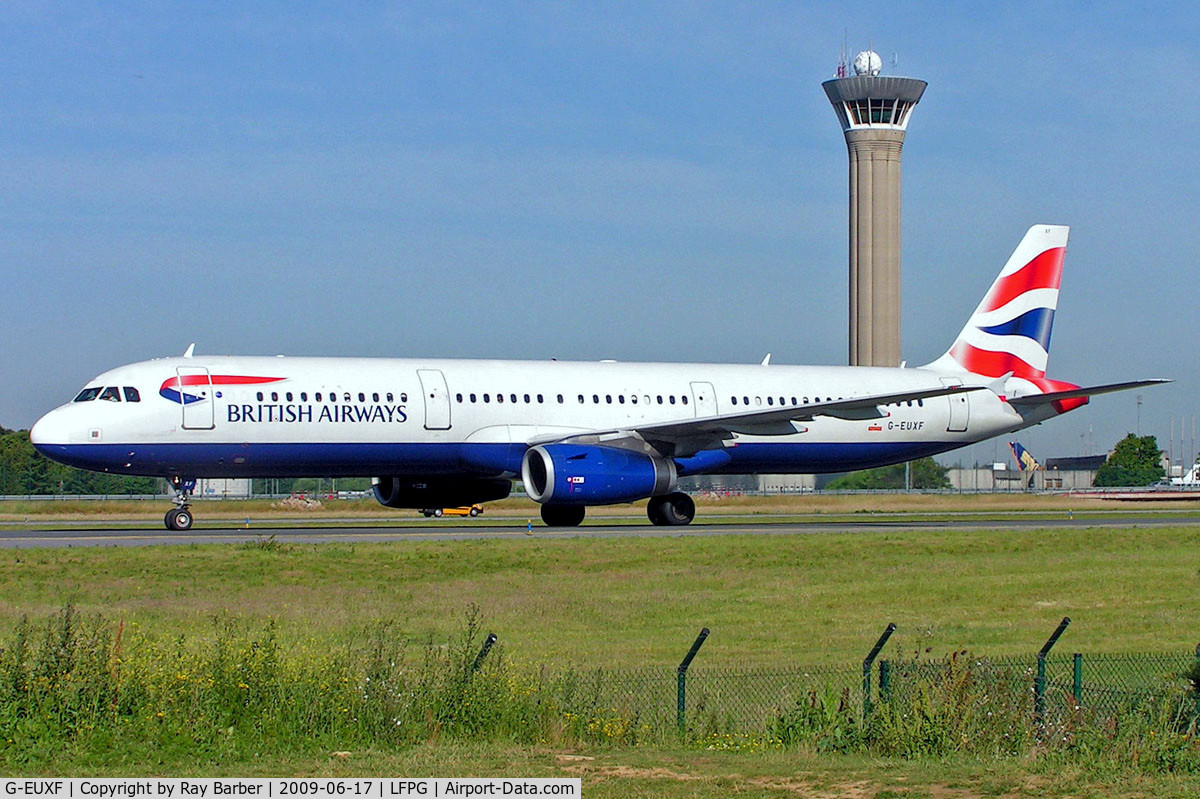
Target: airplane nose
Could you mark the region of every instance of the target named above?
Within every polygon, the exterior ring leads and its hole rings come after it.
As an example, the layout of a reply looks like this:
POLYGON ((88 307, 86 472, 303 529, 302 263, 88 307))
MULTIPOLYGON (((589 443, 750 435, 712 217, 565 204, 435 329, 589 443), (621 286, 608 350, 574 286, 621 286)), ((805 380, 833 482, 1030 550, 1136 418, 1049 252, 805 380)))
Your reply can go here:
POLYGON ((40 451, 49 446, 67 443, 67 432, 61 418, 56 412, 52 411, 39 419, 30 430, 30 440, 34 447, 40 451))

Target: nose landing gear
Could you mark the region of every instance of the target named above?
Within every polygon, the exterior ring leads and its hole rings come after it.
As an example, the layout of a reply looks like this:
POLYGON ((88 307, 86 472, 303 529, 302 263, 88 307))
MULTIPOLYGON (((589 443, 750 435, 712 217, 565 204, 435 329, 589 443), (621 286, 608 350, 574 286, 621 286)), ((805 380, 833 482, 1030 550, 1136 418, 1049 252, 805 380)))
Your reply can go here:
POLYGON ((195 478, 187 479, 176 476, 172 476, 169 481, 174 495, 171 501, 177 506, 165 514, 164 523, 168 530, 183 532, 190 530, 194 522, 194 518, 190 510, 190 497, 194 493, 196 482, 195 478))

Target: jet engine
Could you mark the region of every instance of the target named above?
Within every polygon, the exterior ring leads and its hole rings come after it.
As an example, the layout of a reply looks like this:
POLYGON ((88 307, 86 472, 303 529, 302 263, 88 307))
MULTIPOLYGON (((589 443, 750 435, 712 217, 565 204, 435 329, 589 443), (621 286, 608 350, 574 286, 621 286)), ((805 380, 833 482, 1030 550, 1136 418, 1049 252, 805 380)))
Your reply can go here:
POLYGON ((673 461, 648 454, 612 447, 588 445, 550 444, 535 446, 526 451, 522 461, 522 476, 527 494, 538 503, 560 505, 593 505, 621 503, 666 494, 675 490, 678 472, 673 461))
POLYGON ((468 478, 439 478, 383 477, 372 479, 372 491, 378 502, 385 506, 395 508, 435 508, 463 506, 507 498, 511 490, 511 481, 506 479, 468 478))

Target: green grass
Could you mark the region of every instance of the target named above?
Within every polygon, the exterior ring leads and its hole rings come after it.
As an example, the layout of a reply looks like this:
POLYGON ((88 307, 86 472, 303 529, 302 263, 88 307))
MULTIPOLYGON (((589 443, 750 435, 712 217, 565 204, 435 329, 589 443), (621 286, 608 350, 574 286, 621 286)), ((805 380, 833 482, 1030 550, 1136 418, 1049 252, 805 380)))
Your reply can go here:
MULTIPOLYGON (((695 666, 734 667, 857 663, 889 620, 900 627, 885 655, 936 657, 961 648, 988 655, 1034 653, 1064 614, 1073 619, 1058 652, 1190 651, 1200 597, 1196 553, 1200 528, 1184 526, 1145 529, 953 530, 802 535, 589 539, 520 539, 341 545, 268 544, 0 551, 0 628, 7 640, 26 613, 40 626, 70 602, 85 616, 100 614, 141 642, 149 663, 188 664, 190 675, 225 629, 242 630, 239 647, 268 629, 285 665, 323 657, 343 658, 375 633, 415 663, 423 652, 451 651, 470 603, 483 608, 483 627, 499 634, 508 662, 528 671, 543 663, 588 667, 665 666, 668 675, 702 625, 713 630, 695 666), (173 659, 163 659, 182 636, 188 647, 173 659)), ((1187 796, 1200 790, 1196 777, 1146 774, 1111 757, 1059 759, 1034 752, 1013 758, 925 757, 909 760, 857 754, 819 755, 802 746, 778 750, 733 742, 735 752, 658 742, 642 748, 605 745, 564 734, 541 743, 521 738, 466 742, 428 736, 389 743, 338 740, 334 733, 296 738, 277 748, 258 748, 257 739, 187 738, 13 753, 0 740, 0 759, 10 773, 437 775, 582 776, 587 796, 783 796, 837 794, 864 796, 980 796, 1031 793, 1048 796, 1187 796)), ((309 691, 317 698, 326 688, 302 674, 270 683, 309 691)), ((194 688, 176 699, 197 713, 208 712, 204 691, 194 688)), ((163 697, 179 676, 169 669, 159 676, 163 697)))
POLYGON ((888 621, 899 625, 889 654, 965 649, 992 655, 1035 652, 1064 615, 1074 620, 1059 649, 1124 652, 1192 648, 1200 602, 1200 573, 1194 559, 1200 528, 1158 528, 934 531, 767 536, 678 537, 649 539, 521 539, 387 544, 98 548, 0 551, 0 627, 11 629, 22 614, 48 615, 70 601, 84 613, 103 612, 167 636, 199 628, 215 615, 231 613, 254 622, 276 621, 282 641, 308 636, 336 643, 378 621, 391 621, 401 638, 414 643, 449 635, 466 605, 476 602, 513 657, 534 662, 603 666, 676 665, 701 626, 713 631, 696 663, 710 665, 764 665, 853 662, 861 659, 888 621))

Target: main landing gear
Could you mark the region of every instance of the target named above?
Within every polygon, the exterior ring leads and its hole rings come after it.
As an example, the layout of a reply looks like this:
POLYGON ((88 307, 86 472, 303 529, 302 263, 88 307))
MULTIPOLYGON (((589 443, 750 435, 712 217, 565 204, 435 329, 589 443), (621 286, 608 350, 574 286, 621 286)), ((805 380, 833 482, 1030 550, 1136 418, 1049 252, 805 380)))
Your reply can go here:
POLYGON ((164 523, 168 530, 183 532, 190 530, 194 521, 190 508, 190 497, 194 492, 196 483, 195 479, 185 479, 178 476, 172 476, 169 481, 173 493, 172 502, 177 506, 165 514, 164 523))
POLYGON ((548 527, 574 527, 581 524, 585 516, 586 510, 585 506, 579 505, 565 505, 543 504, 540 510, 542 520, 548 527))
POLYGON ((650 497, 647 507, 647 516, 654 525, 663 526, 680 526, 689 524, 695 517, 695 505, 690 496, 681 492, 675 492, 664 496, 650 497))
MULTIPOLYGON (((654 525, 663 526, 682 526, 691 523, 695 516, 695 505, 690 496, 681 492, 675 492, 667 495, 650 498, 647 507, 647 516, 654 525)), ((581 505, 566 505, 544 504, 540 510, 542 520, 548 527, 574 527, 582 524, 587 509, 581 505)))

